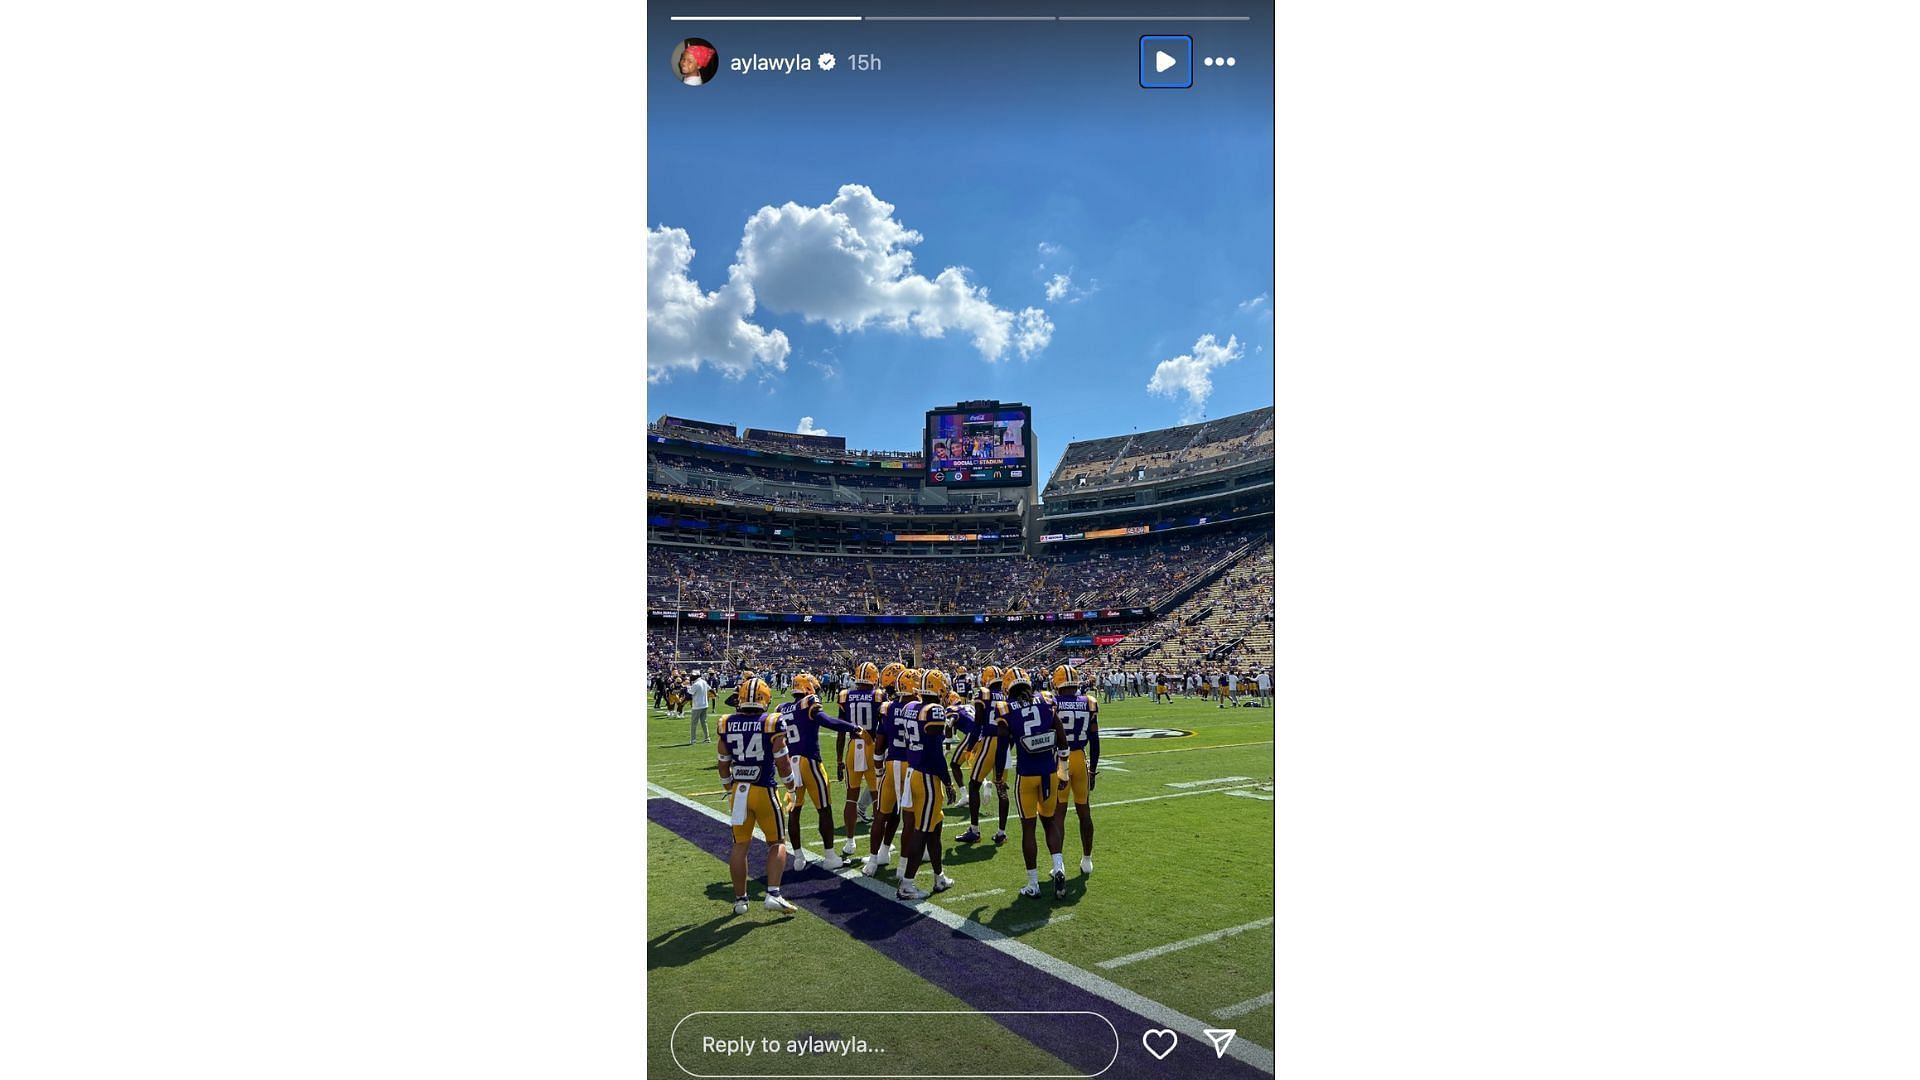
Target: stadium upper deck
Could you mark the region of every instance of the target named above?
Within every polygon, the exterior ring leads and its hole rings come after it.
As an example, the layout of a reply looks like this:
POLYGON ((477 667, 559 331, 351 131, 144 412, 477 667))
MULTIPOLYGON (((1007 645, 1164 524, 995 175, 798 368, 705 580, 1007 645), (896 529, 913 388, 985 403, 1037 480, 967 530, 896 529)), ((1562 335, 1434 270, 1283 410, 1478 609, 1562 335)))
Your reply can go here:
POLYGON ((944 558, 1033 555, 1098 541, 1172 531, 1184 534, 1271 515, 1273 410, 1268 407, 1207 422, 1071 443, 1047 484, 1044 504, 1028 486, 958 490, 929 482, 924 460, 911 452, 848 449, 843 438, 782 433, 668 416, 650 426, 648 488, 654 543, 769 553, 944 558))
POLYGON ((1206 422, 1071 443, 1044 491, 1049 497, 1125 485, 1151 483, 1205 474, 1269 458, 1272 452, 1274 409, 1270 406, 1206 422))

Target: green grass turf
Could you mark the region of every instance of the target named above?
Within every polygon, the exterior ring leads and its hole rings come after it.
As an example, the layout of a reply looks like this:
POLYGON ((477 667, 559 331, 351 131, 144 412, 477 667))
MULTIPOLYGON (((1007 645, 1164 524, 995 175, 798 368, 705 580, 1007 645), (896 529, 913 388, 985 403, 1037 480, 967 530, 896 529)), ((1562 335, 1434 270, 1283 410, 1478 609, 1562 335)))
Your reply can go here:
MULTIPOLYGON (((1000 848, 989 842, 998 816, 990 793, 982 812, 983 842, 955 843, 966 822, 964 808, 950 808, 943 836, 947 871, 958 883, 934 902, 1202 1021, 1239 1030, 1241 1039, 1272 1047, 1272 1005, 1220 1020, 1214 1012, 1272 990, 1274 936, 1270 925, 1118 968, 1101 968, 1100 961, 1273 917, 1273 713, 1267 709, 1222 710, 1210 703, 1178 698, 1168 705, 1136 699, 1099 706, 1103 732, 1124 726, 1178 728, 1196 732, 1187 738, 1103 739, 1102 769, 1092 802, 1096 826, 1094 875, 1082 878, 1077 818, 1068 810, 1063 851, 1068 869, 1068 898, 1021 898, 1016 891, 1026 881, 1017 811, 1009 818, 1009 842, 1000 848), (1169 784, 1246 776, 1245 791, 1269 800, 1209 793, 1102 807, 1106 804, 1189 791, 1169 784), (993 888, 999 893, 957 900, 993 888)), ((710 745, 687 746, 687 721, 657 712, 650 719, 649 781, 720 808, 710 745)), ((725 868, 709 857, 693 888, 669 881, 656 854, 650 857, 650 902, 656 905, 705 904, 703 923, 720 915, 725 896, 706 897, 707 885, 725 880, 725 868)), ((851 964, 890 963, 822 925, 833 941, 820 952, 851 964)), ((810 810, 803 815, 803 843, 816 855, 821 845, 810 810)), ((1044 878, 1049 861, 1042 839, 1038 862, 1044 878)), ((881 878, 897 882, 898 861, 881 878)), ((672 969, 654 975, 672 986, 672 969)))

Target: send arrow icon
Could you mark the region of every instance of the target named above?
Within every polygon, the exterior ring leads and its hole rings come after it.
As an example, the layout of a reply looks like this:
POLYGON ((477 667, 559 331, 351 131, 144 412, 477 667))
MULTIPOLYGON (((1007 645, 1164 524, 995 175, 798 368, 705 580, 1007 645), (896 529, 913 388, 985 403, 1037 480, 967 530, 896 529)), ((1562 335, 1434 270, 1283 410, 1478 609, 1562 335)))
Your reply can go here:
POLYGON ((1228 1047, 1237 1033, 1237 1029, 1203 1029, 1203 1033, 1210 1039, 1216 1050, 1216 1058, 1223 1058, 1228 1047))
POLYGON ((1178 63, 1176 59, 1164 51, 1156 51, 1155 60, 1155 73, 1164 72, 1178 63))

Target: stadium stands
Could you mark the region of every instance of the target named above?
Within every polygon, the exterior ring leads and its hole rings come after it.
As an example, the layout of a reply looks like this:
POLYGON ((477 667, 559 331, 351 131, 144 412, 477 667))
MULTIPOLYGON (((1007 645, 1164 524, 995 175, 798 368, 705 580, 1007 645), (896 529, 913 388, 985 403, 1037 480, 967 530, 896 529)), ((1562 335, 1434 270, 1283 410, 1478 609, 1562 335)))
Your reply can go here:
POLYGON ((1202 423, 1121 436, 1072 443, 1046 487, 1047 494, 1141 483, 1198 474, 1272 456, 1273 408, 1268 407, 1202 423))
POLYGON ((1070 444, 1046 487, 1048 506, 1028 506, 1031 489, 951 490, 926 486, 918 452, 842 450, 780 435, 748 441, 731 427, 684 421, 648 429, 673 441, 649 445, 648 607, 653 611, 952 616, 1122 609, 1155 611, 1152 621, 1057 622, 864 626, 707 620, 653 621, 647 638, 654 665, 719 674, 743 668, 837 672, 857 659, 887 659, 919 643, 923 663, 954 667, 1058 657, 1063 634, 1109 631, 1128 634, 1118 646, 1074 651, 1100 665, 1184 675, 1221 668, 1246 672, 1272 668, 1273 539, 1271 479, 1243 465, 1272 457, 1273 411, 1270 407, 1196 424, 1070 444), (744 455, 726 447, 753 449, 770 456, 744 455))
POLYGON ((658 608, 729 609, 809 613, 941 614, 945 613, 1051 611, 1146 605, 1174 591, 1202 569, 1250 539, 1245 529, 1197 535, 1179 533, 1122 546, 1061 545, 1071 550, 1038 558, 939 560, 786 555, 720 551, 655 543, 648 546, 649 604, 658 608))
POLYGON ((649 494, 702 496, 729 500, 735 503, 769 509, 785 509, 835 513, 906 515, 947 514, 983 514, 1008 513, 1017 509, 1017 503, 1005 502, 954 504, 928 504, 908 502, 850 504, 827 498, 806 499, 775 493, 754 494, 730 490, 671 483, 649 483, 649 494))
POLYGON ((914 468, 922 467, 923 455, 920 450, 902 451, 845 449, 841 450, 825 450, 780 438, 781 433, 770 433, 771 439, 749 440, 741 436, 729 425, 710 425, 696 429, 683 427, 663 426, 656 422, 648 426, 649 433, 672 438, 685 438, 725 445, 782 453, 835 458, 843 460, 902 460, 914 468))
MULTIPOLYGON (((676 651, 674 630, 653 629, 647 637, 654 668, 673 667, 683 672, 750 667, 757 672, 810 671, 819 675, 847 670, 860 659, 896 659, 911 640, 897 627, 821 627, 804 629, 758 625, 735 627, 729 640, 724 628, 691 624, 681 627, 676 651)), ((922 664, 953 670, 977 671, 983 663, 1004 664, 1057 638, 1057 629, 1010 627, 926 627, 922 633, 922 664)))
POLYGON ((1269 539, 1236 562, 1228 572, 1151 623, 1135 629, 1121 642, 1104 650, 1102 662, 1139 663, 1170 672, 1186 672, 1224 662, 1238 671, 1271 664, 1273 654, 1274 570, 1273 544, 1269 539))

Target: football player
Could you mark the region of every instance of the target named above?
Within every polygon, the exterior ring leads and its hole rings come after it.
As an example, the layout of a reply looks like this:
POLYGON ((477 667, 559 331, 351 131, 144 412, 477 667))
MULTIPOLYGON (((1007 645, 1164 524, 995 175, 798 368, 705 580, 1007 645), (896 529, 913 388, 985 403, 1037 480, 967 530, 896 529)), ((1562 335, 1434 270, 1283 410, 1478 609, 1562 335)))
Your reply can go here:
POLYGON ((818 701, 819 680, 809 672, 794 675, 790 689, 792 700, 782 703, 776 711, 794 767, 794 792, 788 812, 788 834, 790 838, 792 869, 799 872, 807 864, 799 840, 801 833, 800 819, 802 804, 810 803, 816 808, 824 852, 823 865, 829 871, 840 869, 844 864, 841 855, 835 851, 830 782, 822 765, 819 738, 820 728, 825 727, 844 733, 859 734, 854 725, 826 715, 818 701))
POLYGON ((854 688, 839 693, 839 719, 853 730, 838 730, 836 737, 837 776, 848 784, 843 816, 847 839, 840 853, 850 859, 855 853, 859 802, 863 791, 876 792, 875 745, 874 737, 884 697, 877 687, 882 674, 873 662, 865 662, 858 665, 854 673, 854 688))
POLYGON ((978 823, 982 784, 991 778, 999 803, 999 827, 992 841, 1001 845, 1007 838, 1006 827, 1010 806, 1006 772, 1008 737, 1006 714, 1007 695, 1002 689, 1005 674, 990 665, 981 671, 981 706, 975 714, 975 750, 968 786, 969 827, 958 839, 961 843, 974 843, 981 839, 978 823))
MULTIPOLYGON (((963 674, 955 675, 948 705, 950 714, 960 705, 968 706, 963 721, 957 715, 952 729, 961 737, 950 761, 951 775, 957 778, 968 776, 981 744, 981 734, 972 721, 979 711, 976 707, 978 688, 974 681, 963 674)), ((990 665, 982 669, 982 678, 998 678, 997 670, 990 665)), ((973 800, 970 794, 966 801, 969 806, 973 800)))
MULTIPOLYGON (((877 780, 869 797, 870 829, 870 851, 877 854, 877 868, 884 868, 890 864, 895 836, 901 824, 896 808, 903 775, 890 777, 887 766, 876 764, 877 780), (885 816, 881 814, 883 799, 886 803, 885 816)), ((886 761, 889 743, 894 734, 887 720, 904 700, 911 696, 899 682, 909 669, 905 663, 892 662, 882 671, 881 684, 884 699, 880 707, 880 727, 875 734, 876 754, 880 761, 886 761)))
POLYGON ((772 699, 772 689, 761 679, 748 677, 737 691, 738 710, 720 721, 717 766, 721 779, 729 785, 733 839, 729 862, 735 895, 734 914, 745 914, 748 909, 747 884, 747 858, 753 831, 757 825, 768 846, 765 909, 787 913, 798 910, 779 893, 786 857, 782 815, 773 790, 777 781, 792 789, 791 766, 778 720, 765 712, 772 699))
MULTIPOLYGON (((907 795, 906 782, 910 756, 907 750, 910 734, 899 727, 905 702, 918 700, 919 672, 894 663, 882 675, 883 683, 898 697, 883 706, 877 733, 879 774, 874 814, 869 838, 871 854, 862 862, 861 873, 872 877, 890 863, 893 839, 900 824, 900 811, 903 797, 907 795)), ((916 729, 911 735, 914 747, 918 746, 916 729)))
POLYGON ((1098 702, 1081 692, 1084 677, 1070 665, 1057 666, 1052 675, 1054 690, 1053 704, 1061 725, 1067 750, 1064 778, 1066 794, 1070 794, 1078 819, 1083 852, 1080 868, 1083 875, 1091 875, 1094 827, 1090 812, 1090 794, 1095 786, 1099 756, 1098 702))
POLYGON ((944 789, 952 786, 943 746, 947 716, 942 701, 950 690, 947 675, 936 668, 902 675, 900 688, 905 694, 912 683, 918 683, 917 700, 903 701, 895 707, 893 721, 894 739, 888 755, 903 754, 907 760, 898 811, 903 823, 903 870, 897 898, 910 901, 924 899, 928 894, 920 892, 914 880, 922 861, 930 862, 934 871, 933 893, 951 888, 954 883, 943 871, 940 832, 944 814, 944 789))
POLYGON ((1029 878, 1020 895, 1040 897, 1037 867, 1036 823, 1043 827, 1052 861, 1051 875, 1056 899, 1067 895, 1062 849, 1063 837, 1062 789, 1057 779, 1065 740, 1059 718, 1051 701, 1035 698, 1031 681, 1024 670, 1014 667, 1003 674, 1008 696, 1003 715, 1016 760, 1016 775, 1023 833, 1022 849, 1029 878))
POLYGON ((975 708, 956 680, 943 702, 948 718, 948 728, 956 737, 956 747, 949 761, 949 775, 956 780, 949 785, 949 806, 954 805, 955 799, 965 799, 965 794, 957 780, 967 775, 973 758, 977 734, 974 720, 975 708))

